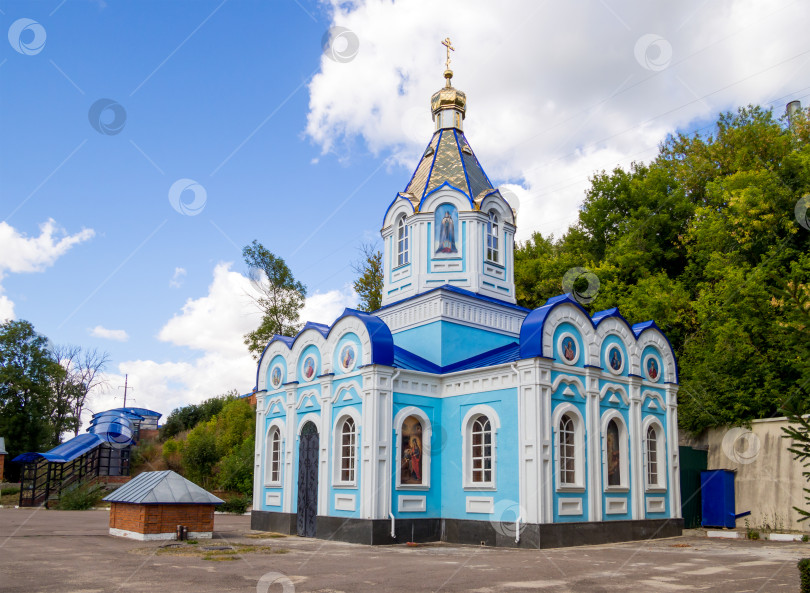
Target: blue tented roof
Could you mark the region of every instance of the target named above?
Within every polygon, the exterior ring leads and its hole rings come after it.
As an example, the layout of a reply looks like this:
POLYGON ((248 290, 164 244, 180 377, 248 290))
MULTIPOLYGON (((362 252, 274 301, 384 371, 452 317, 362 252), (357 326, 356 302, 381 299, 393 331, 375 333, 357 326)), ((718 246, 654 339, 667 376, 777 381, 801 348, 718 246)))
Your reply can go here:
POLYGON ((517 361, 520 357, 520 345, 515 342, 482 353, 461 361, 444 366, 440 366, 398 346, 394 346, 394 367, 406 370, 412 370, 436 374, 443 374, 465 370, 488 367, 517 361))
POLYGON ((21 454, 13 459, 14 462, 28 462, 36 460, 38 458, 43 458, 52 462, 63 463, 71 461, 101 444, 105 441, 99 435, 91 433, 86 433, 78 436, 66 442, 61 444, 47 452, 43 453, 30 452, 21 454))
POLYGON ((125 408, 116 408, 107 411, 114 412, 121 412, 121 411, 138 416, 145 417, 153 416, 161 418, 162 414, 148 409, 137 407, 127 407, 125 408))
POLYGON ((105 497, 103 501, 136 504, 220 504, 224 501, 211 494, 199 486, 170 470, 141 473, 130 481, 105 497))

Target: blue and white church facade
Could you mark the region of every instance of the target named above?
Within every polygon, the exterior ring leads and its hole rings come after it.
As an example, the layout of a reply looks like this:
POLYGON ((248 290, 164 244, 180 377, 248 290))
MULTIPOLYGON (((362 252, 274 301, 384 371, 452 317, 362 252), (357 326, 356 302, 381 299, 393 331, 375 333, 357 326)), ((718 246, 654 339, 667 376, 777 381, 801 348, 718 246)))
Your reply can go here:
POLYGON ((348 309, 330 325, 308 323, 295 338, 274 336, 260 359, 256 378, 257 420, 252 526, 257 529, 373 544, 434 540, 491 545, 546 547, 670 536, 681 533, 677 419, 678 369, 670 343, 653 321, 630 325, 616 308, 590 315, 571 295, 556 296, 534 311, 519 307, 515 298, 513 251, 516 221, 514 211, 486 175, 462 131, 467 97, 452 86, 449 69, 446 84, 430 101, 436 129, 406 189, 395 196, 383 217, 384 265, 383 306, 372 314, 348 309))

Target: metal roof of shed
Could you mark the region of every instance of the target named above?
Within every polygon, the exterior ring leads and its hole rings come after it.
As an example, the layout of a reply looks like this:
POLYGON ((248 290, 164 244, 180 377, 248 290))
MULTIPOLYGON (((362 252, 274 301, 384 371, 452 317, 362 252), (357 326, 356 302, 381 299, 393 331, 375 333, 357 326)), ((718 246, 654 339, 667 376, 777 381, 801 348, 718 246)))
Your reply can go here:
POLYGON ((5 442, 4 437, 0 437, 0 455, 7 454, 7 452, 5 448, 5 442))
POLYGON ((224 501, 176 473, 170 470, 141 473, 130 481, 105 497, 103 501, 137 504, 220 504, 224 501))

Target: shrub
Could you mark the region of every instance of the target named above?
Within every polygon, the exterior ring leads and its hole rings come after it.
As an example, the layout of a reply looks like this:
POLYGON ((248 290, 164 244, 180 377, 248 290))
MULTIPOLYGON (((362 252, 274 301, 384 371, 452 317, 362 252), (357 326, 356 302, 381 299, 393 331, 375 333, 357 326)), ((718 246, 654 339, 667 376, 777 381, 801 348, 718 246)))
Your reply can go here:
POLYGON ((810 558, 805 558, 798 561, 798 567, 800 575, 800 593, 810 593, 810 558))
POLYGON ((87 510, 92 508, 99 503, 104 494, 104 487, 97 485, 81 485, 81 486, 69 488, 61 493, 58 505, 58 510, 87 510))
POLYGON ((20 487, 16 486, 10 486, 12 487, 8 487, 0 489, 0 496, 12 495, 17 494, 20 492, 20 487))
POLYGON ((223 512, 239 514, 244 514, 251 503, 251 499, 246 496, 236 496, 228 499, 222 504, 218 506, 217 510, 223 512))

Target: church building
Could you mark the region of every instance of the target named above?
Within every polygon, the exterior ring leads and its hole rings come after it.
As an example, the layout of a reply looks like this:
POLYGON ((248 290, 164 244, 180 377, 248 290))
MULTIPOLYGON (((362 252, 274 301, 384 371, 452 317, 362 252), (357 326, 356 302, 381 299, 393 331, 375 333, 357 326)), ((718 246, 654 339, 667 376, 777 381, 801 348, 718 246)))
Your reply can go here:
POLYGON ((681 534, 677 417, 678 370, 671 344, 653 321, 630 325, 615 307, 590 315, 570 293, 556 296, 534 311, 516 305, 513 255, 516 214, 487 176, 463 132, 467 96, 453 87, 449 58, 445 86, 430 98, 435 130, 409 182, 383 210, 384 282, 382 308, 369 314, 347 308, 332 324, 307 323, 296 337, 274 336, 260 358, 256 377, 257 417, 252 529, 371 544, 435 541, 523 547, 551 547, 671 536, 681 534))

